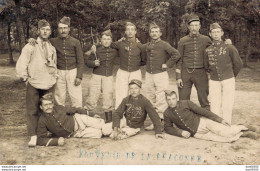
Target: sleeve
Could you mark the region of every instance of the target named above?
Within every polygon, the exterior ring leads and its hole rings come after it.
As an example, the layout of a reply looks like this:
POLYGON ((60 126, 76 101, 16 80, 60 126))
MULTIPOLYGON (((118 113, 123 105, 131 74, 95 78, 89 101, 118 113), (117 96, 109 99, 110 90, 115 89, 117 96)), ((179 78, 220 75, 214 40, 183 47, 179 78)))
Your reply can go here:
POLYGON ((119 48, 119 43, 121 42, 117 41, 116 42, 112 42, 111 44, 111 48, 116 49, 118 50, 119 48))
POLYGON ((146 50, 146 44, 143 44, 139 43, 140 45, 139 44, 141 51, 141 66, 147 65, 146 64, 147 55, 146 50))
POLYGON ((193 103, 194 102, 188 101, 188 105, 191 111, 192 111, 197 114, 205 117, 214 121, 221 123, 223 120, 223 119, 212 112, 203 108, 200 107, 193 103))
POLYGON ((208 54, 206 50, 205 48, 203 57, 204 59, 204 67, 207 72, 209 72, 209 61, 208 54))
POLYGON ((180 40, 178 43, 178 50, 180 54, 180 58, 179 59, 176 63, 176 79, 181 79, 181 70, 183 61, 184 49, 184 45, 182 41, 180 40))
POLYGON ((165 132, 171 135, 176 135, 174 136, 182 137, 182 132, 183 130, 178 128, 170 118, 166 112, 165 111, 164 118, 164 128, 165 132))
POLYGON ((80 43, 79 40, 76 40, 76 52, 77 68, 77 74, 76 78, 78 78, 82 79, 83 72, 84 66, 84 60, 82 48, 80 43))
POLYGON ((28 67, 32 53, 33 47, 31 45, 27 44, 22 50, 22 52, 16 64, 16 67, 17 77, 25 79, 29 78, 28 67))
POLYGON ((149 116, 151 120, 154 125, 155 130, 155 134, 162 134, 161 125, 160 118, 158 114, 155 110, 153 106, 149 100, 145 99, 144 100, 145 105, 145 109, 149 116))
POLYGON ((167 43, 166 42, 165 49, 170 56, 170 58, 166 63, 166 64, 168 68, 172 68, 176 62, 180 59, 180 53, 177 51, 179 50, 177 50, 169 44, 167 43))
POLYGON ((124 112, 125 112, 126 99, 125 97, 119 106, 113 114, 112 117, 112 128, 116 128, 115 127, 119 128, 120 126, 120 121, 123 117, 124 112))
POLYGON ((89 68, 93 68, 96 67, 95 64, 95 59, 96 59, 94 54, 92 52, 91 55, 87 56, 86 64, 89 68))
POLYGON ((47 137, 47 133, 48 131, 47 127, 45 123, 45 119, 42 117, 41 116, 38 122, 37 133, 37 145, 44 146, 58 146, 58 138, 51 138, 47 137))
POLYGON ((74 115, 75 113, 84 114, 88 114, 88 111, 84 109, 80 108, 70 107, 64 107, 67 115, 74 115))
POLYGON ((235 47, 236 46, 230 45, 229 44, 230 50, 230 56, 233 64, 233 68, 234 76, 236 77, 241 69, 242 69, 243 65, 242 59, 240 57, 238 51, 235 47))

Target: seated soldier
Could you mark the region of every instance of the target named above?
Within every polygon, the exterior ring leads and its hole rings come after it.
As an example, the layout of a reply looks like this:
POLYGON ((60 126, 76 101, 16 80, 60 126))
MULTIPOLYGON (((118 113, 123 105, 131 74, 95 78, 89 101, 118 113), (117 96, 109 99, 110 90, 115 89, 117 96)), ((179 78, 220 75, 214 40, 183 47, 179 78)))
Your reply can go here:
POLYGON ((146 98, 141 94, 140 95, 140 90, 142 86, 142 82, 139 80, 134 79, 130 81, 129 86, 130 95, 123 99, 123 100, 112 116, 113 119, 112 123, 108 123, 106 124, 102 127, 102 131, 103 135, 108 136, 109 136, 115 140, 122 139, 135 135, 140 132, 140 128, 143 127, 145 119, 146 119, 147 115, 148 114, 152 121, 155 127, 155 132, 156 138, 163 138, 164 140, 164 137, 161 130, 161 124, 159 116, 148 99, 146 98))
MULTIPOLYGON (((102 138, 102 133, 101 128, 105 123, 103 119, 90 117, 88 111, 80 108, 68 107, 57 105, 55 106, 53 102, 53 95, 54 94, 50 93, 43 96, 40 100, 40 107, 42 111, 38 123, 37 134, 38 138, 37 141, 37 145, 46 146, 55 146, 60 145, 58 146, 64 145, 64 137, 75 137, 98 138, 102 138), (52 133, 53 137, 49 137, 48 132, 52 133)), ((96 117, 98 116, 93 116, 96 117)))
POLYGON ((232 142, 238 140, 240 136, 246 136, 255 139, 260 136, 253 132, 248 130, 248 128, 242 125, 229 125, 226 121, 215 114, 209 111, 198 106, 192 102, 188 100, 177 101, 177 96, 175 91, 166 91, 166 98, 168 105, 168 107, 164 113, 164 128, 166 133, 177 136, 187 138, 194 136, 195 138, 214 141, 219 142, 232 142))

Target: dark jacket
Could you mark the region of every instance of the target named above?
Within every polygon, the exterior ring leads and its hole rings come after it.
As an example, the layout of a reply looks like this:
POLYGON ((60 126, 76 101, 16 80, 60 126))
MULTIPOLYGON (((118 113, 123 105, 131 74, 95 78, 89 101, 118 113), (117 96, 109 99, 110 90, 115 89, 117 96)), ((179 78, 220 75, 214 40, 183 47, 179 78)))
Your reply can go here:
POLYGON ((169 68, 173 67, 176 62, 180 57, 180 55, 178 51, 169 44, 169 43, 162 40, 157 40, 159 41, 152 41, 144 45, 145 47, 146 52, 147 56, 146 61, 146 71, 151 74, 155 74, 160 73, 164 71, 162 68, 162 64, 166 64, 168 68, 169 68))
POLYGON ((141 94, 136 98, 138 99, 132 99, 134 98, 130 95, 123 99, 123 100, 119 106, 113 114, 113 128, 115 127, 119 128, 120 126, 120 119, 122 119, 124 114, 126 120, 127 126, 131 127, 132 128, 141 128, 144 124, 144 122, 147 116, 147 112, 154 125, 156 134, 161 134, 161 124, 160 119, 157 113, 153 107, 149 100, 142 95, 141 94))
POLYGON ((95 62, 94 62, 96 59, 95 55, 92 52, 91 54, 86 61, 86 65, 91 68, 93 68, 93 74, 95 74, 105 76, 112 76, 113 72, 113 70, 114 60, 117 55, 117 50, 113 49, 109 47, 108 47, 101 46, 97 47, 96 53, 97 57, 100 61, 100 66, 95 66, 95 62))
POLYGON ((71 135, 74 131, 75 122, 73 116, 75 113, 86 114, 88 113, 87 110, 71 107, 66 107, 58 105, 54 107, 53 112, 50 114, 41 113, 38 123, 37 134, 38 138, 37 139, 37 144, 43 146, 53 146, 58 145, 58 138, 61 137, 67 137, 71 135), (48 131, 52 133, 54 136, 54 138, 51 138, 47 137, 47 135, 48 131))
POLYGON ((204 117, 220 123, 224 120, 218 116, 210 111, 207 110, 198 106, 192 102, 188 100, 183 100, 178 102, 176 107, 172 108, 168 107, 164 113, 164 128, 166 132, 166 133, 177 136, 182 137, 182 134, 181 136, 183 130, 190 132, 193 137, 195 133, 196 134, 200 121, 200 117, 204 117))
POLYGON ((137 42, 131 42, 127 40, 124 40, 119 42, 119 41, 112 43, 111 47, 117 49, 120 59, 120 69, 124 70, 125 71, 132 72, 137 71, 144 62, 143 62, 145 59, 145 52, 144 48, 142 44, 137 42))
MULTIPOLYGON (((204 59, 203 54, 204 56, 204 50, 211 44, 211 40, 208 36, 200 35, 202 34, 194 35, 189 34, 189 35, 182 37, 178 43, 178 50, 181 56, 180 60, 177 63, 177 67, 175 68, 180 70, 183 68, 182 67, 194 69, 192 68, 204 68, 204 59)), ((176 73, 176 77, 177 79, 181 78, 181 74, 180 73, 176 73)))
POLYGON ((218 42, 214 41, 212 45, 208 47, 205 51, 204 58, 205 56, 205 68, 209 71, 211 76, 211 80, 220 81, 234 77, 236 77, 243 65, 243 63, 236 48, 232 45, 228 45, 223 42, 224 41, 218 42))
POLYGON ((59 37, 53 38, 50 40, 51 44, 56 48, 57 54, 57 68, 61 70, 69 70, 77 68, 77 76, 75 77, 82 79, 82 77, 84 66, 84 61, 82 48, 79 40, 76 39, 70 36, 66 37, 68 38, 63 38, 59 37))

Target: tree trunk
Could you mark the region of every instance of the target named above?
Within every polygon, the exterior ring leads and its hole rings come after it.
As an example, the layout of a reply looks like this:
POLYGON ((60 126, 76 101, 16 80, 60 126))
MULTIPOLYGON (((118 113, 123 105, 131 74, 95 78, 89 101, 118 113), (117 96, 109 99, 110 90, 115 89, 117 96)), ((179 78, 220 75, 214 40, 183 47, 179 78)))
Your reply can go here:
POLYGON ((13 55, 12 54, 11 39, 11 33, 10 35, 11 29, 11 24, 9 21, 7 24, 8 28, 7 32, 8 40, 8 46, 9 60, 9 64, 13 64, 14 62, 13 55))
POLYGON ((21 15, 20 8, 20 0, 14 0, 16 6, 15 7, 16 24, 17 33, 19 41, 19 47, 20 53, 22 49, 25 45, 25 37, 23 27, 22 22, 20 18, 20 13, 21 15))
POLYGON ((248 61, 251 54, 251 41, 252 37, 251 39, 252 34, 251 36, 252 30, 250 26, 249 25, 248 34, 248 42, 247 53, 244 60, 244 67, 248 67, 248 61))

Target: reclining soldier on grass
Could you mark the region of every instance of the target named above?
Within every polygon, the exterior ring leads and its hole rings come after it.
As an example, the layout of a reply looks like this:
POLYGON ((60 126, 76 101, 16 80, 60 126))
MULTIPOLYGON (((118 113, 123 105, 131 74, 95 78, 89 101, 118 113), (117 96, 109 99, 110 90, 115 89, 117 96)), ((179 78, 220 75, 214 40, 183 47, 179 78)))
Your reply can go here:
POLYGON ((104 136, 109 136, 115 140, 124 139, 139 133, 144 124, 144 120, 145 121, 148 113, 155 128, 155 134, 156 138, 163 138, 164 140, 164 135, 162 134, 160 118, 158 114, 153 107, 149 100, 140 93, 142 85, 141 81, 136 79, 130 80, 129 87, 130 95, 123 99, 123 100, 112 116, 113 120, 112 123, 105 124, 102 128, 102 132, 104 136))
POLYGON ((102 133, 101 128, 105 123, 103 119, 98 118, 98 116, 91 114, 85 109, 70 107, 66 107, 59 105, 54 105, 53 93, 49 93, 45 95, 40 99, 40 109, 42 110, 40 116, 38 123, 37 134, 38 138, 37 141, 37 145, 46 146, 55 146, 59 145, 60 146, 64 145, 64 138, 74 137, 81 138, 102 138, 102 133), (52 133, 52 137, 48 136, 49 132, 52 133))
POLYGON ((217 115, 209 111, 198 106, 189 100, 185 100, 177 101, 177 95, 175 91, 165 91, 166 97, 167 102, 169 106, 164 113, 164 128, 166 133, 177 136, 181 137, 188 138, 192 136, 196 138, 206 140, 218 142, 227 142, 229 143, 238 140, 240 136, 255 139, 259 139, 259 134, 255 127, 251 126, 237 125, 229 125, 229 123, 217 115))

